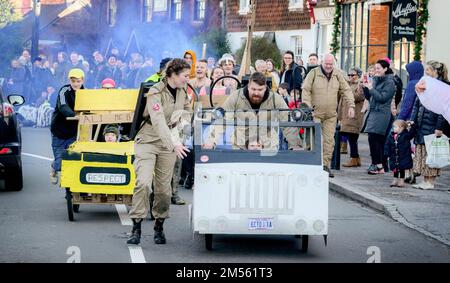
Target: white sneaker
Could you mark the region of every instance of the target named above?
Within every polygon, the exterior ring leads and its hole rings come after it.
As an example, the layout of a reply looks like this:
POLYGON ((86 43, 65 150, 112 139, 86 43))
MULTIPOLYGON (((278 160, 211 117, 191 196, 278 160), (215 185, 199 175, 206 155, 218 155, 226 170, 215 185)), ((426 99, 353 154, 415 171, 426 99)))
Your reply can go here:
POLYGON ((59 184, 58 183, 59 177, 58 172, 54 171, 54 169, 51 169, 50 176, 50 180, 53 185, 59 184))
POLYGON ((422 182, 424 183, 419 184, 419 188, 423 190, 425 190, 434 189, 434 185, 430 183, 426 182, 422 182))
POLYGON ((422 185, 423 187, 425 185, 425 183, 423 180, 422 182, 415 184, 412 186, 413 188, 420 189, 422 185))

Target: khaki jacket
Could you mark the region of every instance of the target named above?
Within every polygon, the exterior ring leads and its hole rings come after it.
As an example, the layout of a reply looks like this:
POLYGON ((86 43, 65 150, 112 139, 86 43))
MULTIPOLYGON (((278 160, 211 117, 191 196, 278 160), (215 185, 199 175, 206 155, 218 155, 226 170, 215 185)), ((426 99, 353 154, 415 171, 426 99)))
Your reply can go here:
MULTIPOLYGON (((244 93, 243 89, 239 89, 231 94, 221 107, 226 111, 247 110, 244 112, 239 111, 235 113, 231 112, 226 113, 225 119, 229 121, 236 119, 238 124, 245 121, 254 122, 259 121, 260 125, 259 130, 259 137, 264 149, 277 150, 279 143, 279 135, 278 137, 279 128, 275 126, 261 126, 261 123, 273 121, 288 122, 288 112, 265 111, 263 110, 285 109, 289 109, 282 97, 272 92, 269 93, 269 97, 262 103, 258 112, 254 111, 244 93)), ((257 134, 257 127, 253 126, 241 126, 237 125, 234 129, 232 138, 233 148, 240 149, 245 149, 245 141, 257 134)), ((284 128, 283 133, 288 141, 290 147, 297 147, 300 143, 299 131, 295 128, 284 128)), ((209 144, 217 145, 223 137, 224 130, 222 126, 214 126, 211 131, 206 143, 209 144)))
POLYGON ((342 96, 338 108, 338 119, 341 124, 341 132, 359 134, 362 126, 364 114, 362 110, 365 99, 362 87, 362 84, 358 82, 359 83, 349 83, 353 93, 355 101, 355 118, 351 119, 347 117, 348 110, 349 109, 342 96))
POLYGON ((159 82, 150 88, 150 89, 146 95, 147 100, 143 115, 145 119, 150 118, 143 126, 138 133, 136 137, 136 143, 150 143, 158 141, 161 141, 169 151, 173 151, 175 146, 182 144, 181 132, 182 128, 186 123, 190 124, 191 112, 189 99, 187 95, 186 89, 177 89, 176 101, 168 89, 164 82, 159 82))
POLYGON ((335 68, 332 73, 330 80, 324 75, 320 66, 310 71, 306 77, 302 87, 302 102, 306 103, 309 107, 314 107, 314 116, 323 119, 334 118, 337 114, 338 103, 342 97, 348 107, 355 107, 354 96, 350 87, 345 79, 343 74, 339 69, 335 68))

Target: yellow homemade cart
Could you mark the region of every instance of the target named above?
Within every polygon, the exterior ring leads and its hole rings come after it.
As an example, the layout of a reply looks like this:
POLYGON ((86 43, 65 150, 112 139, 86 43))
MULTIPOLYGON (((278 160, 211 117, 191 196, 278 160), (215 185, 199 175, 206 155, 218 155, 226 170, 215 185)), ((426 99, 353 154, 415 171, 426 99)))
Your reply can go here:
POLYGON ((76 117, 68 119, 78 119, 78 132, 76 141, 64 153, 62 162, 61 179, 61 188, 66 190, 66 196, 69 221, 74 221, 74 212, 78 213, 80 204, 122 204, 131 205, 133 191, 135 180, 135 174, 133 166, 134 154, 134 141, 128 141, 126 136, 122 142, 100 142, 102 125, 111 124, 119 124, 124 128, 130 129, 139 95, 139 89, 123 90, 99 89, 101 90, 79 90, 76 94, 75 109, 76 117))

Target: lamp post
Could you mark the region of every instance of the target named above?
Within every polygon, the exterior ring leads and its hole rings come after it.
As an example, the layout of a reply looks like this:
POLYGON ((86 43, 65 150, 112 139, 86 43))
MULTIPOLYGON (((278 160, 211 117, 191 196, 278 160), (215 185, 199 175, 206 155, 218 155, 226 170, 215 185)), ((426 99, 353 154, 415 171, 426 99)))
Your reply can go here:
POLYGON ((31 56, 32 60, 38 56, 39 50, 39 20, 41 9, 41 4, 40 0, 33 0, 34 21, 33 26, 32 32, 31 51, 31 56))

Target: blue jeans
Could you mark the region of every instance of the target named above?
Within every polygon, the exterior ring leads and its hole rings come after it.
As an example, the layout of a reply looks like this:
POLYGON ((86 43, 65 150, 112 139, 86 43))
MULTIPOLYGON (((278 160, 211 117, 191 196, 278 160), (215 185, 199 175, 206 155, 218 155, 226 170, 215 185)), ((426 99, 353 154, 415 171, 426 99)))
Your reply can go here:
POLYGON ((76 137, 71 138, 67 139, 61 139, 53 135, 52 136, 52 148, 54 157, 54 161, 52 163, 52 168, 56 171, 61 171, 62 156, 64 152, 76 139, 76 137))

